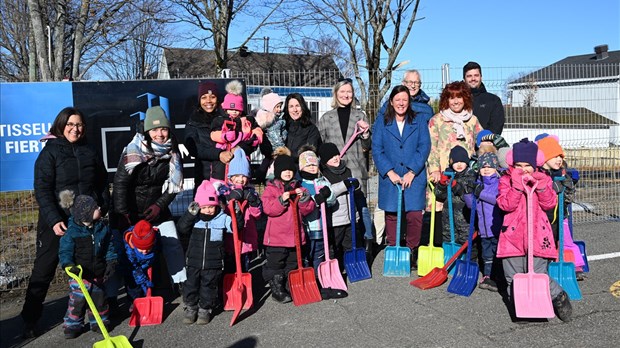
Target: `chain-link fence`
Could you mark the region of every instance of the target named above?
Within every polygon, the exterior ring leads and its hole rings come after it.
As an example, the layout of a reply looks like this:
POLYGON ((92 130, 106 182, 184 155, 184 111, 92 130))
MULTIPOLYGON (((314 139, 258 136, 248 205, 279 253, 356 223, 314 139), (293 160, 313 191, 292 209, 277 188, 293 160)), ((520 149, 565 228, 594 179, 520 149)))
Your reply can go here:
MULTIPOLYGON (((620 119, 620 64, 609 64, 596 66, 561 66, 554 69, 542 68, 503 68, 483 67, 483 83, 488 91, 499 96, 505 105, 506 123, 503 134, 511 144, 525 137, 533 138, 543 132, 558 135, 567 155, 566 159, 570 166, 579 169, 581 177, 573 206, 575 223, 582 223, 620 219, 620 139, 618 130, 620 119)), ((0 290, 26 288, 35 254, 36 228, 38 208, 32 191, 0 192, 0 290)), ((462 70, 445 65, 437 69, 418 69, 422 78, 422 88, 431 98, 431 104, 435 106, 444 84, 462 79, 462 70)), ((331 108, 331 87, 318 82, 325 79, 310 78, 308 71, 304 75, 303 94, 316 118, 331 108)), ((248 91, 259 91, 269 81, 299 80, 299 72, 291 72, 291 78, 283 78, 287 73, 278 72, 276 79, 268 73, 254 73, 250 79, 247 73, 236 73, 232 71, 231 77, 252 80, 256 85, 248 84, 248 91)), ((179 195, 171 207, 175 214, 179 215, 191 201, 193 180, 186 180, 186 191, 179 195)), ((376 200, 376 178, 371 178, 369 190, 370 207, 374 208, 376 200)), ((400 82, 405 70, 394 71, 392 87, 400 82)), ((259 92, 254 95, 248 95, 248 101, 254 107, 258 106, 259 92)), ((339 77, 335 72, 315 72, 323 76, 339 77)), ((366 95, 384 98, 375 91, 371 91, 366 95)), ((281 86, 267 86, 284 90, 291 87, 281 86)), ((252 157, 255 162, 261 159, 256 152, 252 157)), ((377 176, 375 172, 371 163, 371 175, 377 176)))

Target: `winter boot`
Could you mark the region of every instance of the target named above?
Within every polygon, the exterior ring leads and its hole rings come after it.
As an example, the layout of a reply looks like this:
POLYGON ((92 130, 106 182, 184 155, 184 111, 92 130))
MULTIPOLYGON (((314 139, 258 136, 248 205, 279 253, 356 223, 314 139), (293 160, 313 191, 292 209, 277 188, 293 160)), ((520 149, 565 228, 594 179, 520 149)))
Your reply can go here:
POLYGON ((281 303, 287 303, 293 301, 285 288, 284 281, 284 276, 280 274, 276 274, 270 282, 270 285, 273 299, 281 303))
POLYGON ((413 248, 410 258, 410 266, 411 271, 417 271, 418 267, 417 261, 418 257, 418 248, 416 247, 417 248, 413 248))
POLYGON ((564 322, 568 322, 571 321, 572 311, 572 306, 570 302, 569 298, 566 292, 562 291, 559 295, 554 298, 552 302, 555 312, 558 318, 564 322))
POLYGON ((184 309, 184 313, 183 322, 185 324, 192 324, 197 321, 198 311, 197 306, 192 306, 186 305, 184 309))
POLYGON ((65 327, 64 330, 64 335, 65 339, 74 339, 78 337, 82 332, 82 328, 80 327, 65 327))
POLYGON ((365 239, 365 251, 368 265, 372 265, 372 264, 374 260, 374 240, 372 239, 365 239))
POLYGON ((196 324, 199 325, 205 325, 209 323, 211 319, 212 315, 212 311, 211 309, 207 309, 199 308, 197 318, 196 324))

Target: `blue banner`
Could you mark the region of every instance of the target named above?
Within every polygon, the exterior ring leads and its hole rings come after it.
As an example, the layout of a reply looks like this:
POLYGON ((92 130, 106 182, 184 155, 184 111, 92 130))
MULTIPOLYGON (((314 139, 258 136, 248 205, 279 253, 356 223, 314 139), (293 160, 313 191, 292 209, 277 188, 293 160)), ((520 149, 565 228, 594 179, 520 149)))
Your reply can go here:
POLYGON ((72 87, 70 82, 57 83, 0 83, 0 94, 1 98, 0 109, 0 160, 1 170, 0 191, 7 191, 30 190, 33 186, 34 175, 33 165, 44 143, 39 141, 49 130, 59 111, 64 107, 73 105, 72 87))

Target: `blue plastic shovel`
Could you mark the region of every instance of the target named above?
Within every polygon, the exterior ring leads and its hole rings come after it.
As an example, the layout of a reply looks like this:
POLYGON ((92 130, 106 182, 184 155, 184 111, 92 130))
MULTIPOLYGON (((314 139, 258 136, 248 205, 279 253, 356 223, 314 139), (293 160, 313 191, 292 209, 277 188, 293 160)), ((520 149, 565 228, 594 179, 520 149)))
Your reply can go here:
POLYGON ((365 249, 357 247, 356 240, 356 227, 354 193, 354 189, 351 185, 348 190, 349 194, 349 201, 351 217, 352 235, 352 249, 344 252, 344 265, 347 272, 347 276, 350 281, 354 282, 371 278, 371 274, 369 268, 366 258, 366 254, 365 249))
POLYGON ((474 233, 474 223, 476 212, 476 199, 475 195, 472 195, 472 207, 470 217, 470 221, 468 239, 468 246, 466 258, 465 260, 457 259, 455 267, 455 274, 448 287, 448 292, 463 296, 470 296, 475 288, 478 281, 479 269, 477 262, 471 261, 472 242, 474 233))
MULTIPOLYGON (((452 197, 452 183, 454 179, 454 172, 447 171, 443 173, 451 178, 447 186, 448 206, 449 221, 450 233, 450 242, 443 242, 442 246, 444 250, 444 264, 460 249, 461 245, 455 241, 455 234, 454 217, 452 197)), ((448 267, 449 275, 454 275, 455 267, 448 267)))
MULTIPOLYGON (((564 213, 564 189, 562 189, 559 194, 558 202, 559 218, 559 253, 558 262, 550 262, 548 270, 549 274, 567 293, 571 300, 582 300, 582 295, 577 282, 574 263, 570 262, 564 262, 563 252, 564 248, 564 231, 563 227, 564 213)), ((556 177, 553 181, 560 181, 564 180, 564 177, 556 177)))
POLYGON ((401 185, 397 185, 398 189, 397 222, 395 246, 389 246, 385 248, 385 255, 383 275, 387 277, 391 276, 396 277, 409 277, 411 272, 410 269, 411 265, 410 264, 411 250, 407 247, 401 247, 400 244, 402 208, 402 199, 403 194, 401 185))

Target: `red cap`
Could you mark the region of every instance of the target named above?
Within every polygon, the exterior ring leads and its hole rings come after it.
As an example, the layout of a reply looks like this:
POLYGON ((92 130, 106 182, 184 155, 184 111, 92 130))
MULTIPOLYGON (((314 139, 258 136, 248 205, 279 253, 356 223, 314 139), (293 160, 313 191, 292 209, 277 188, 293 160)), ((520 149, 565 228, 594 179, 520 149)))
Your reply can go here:
POLYGON ((155 241, 156 233, 152 226, 148 221, 144 220, 140 220, 134 227, 131 240, 132 244, 137 248, 143 250, 148 250, 152 248, 155 241))

